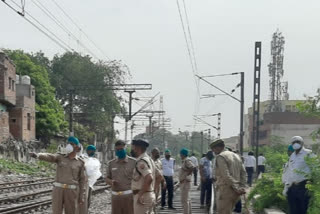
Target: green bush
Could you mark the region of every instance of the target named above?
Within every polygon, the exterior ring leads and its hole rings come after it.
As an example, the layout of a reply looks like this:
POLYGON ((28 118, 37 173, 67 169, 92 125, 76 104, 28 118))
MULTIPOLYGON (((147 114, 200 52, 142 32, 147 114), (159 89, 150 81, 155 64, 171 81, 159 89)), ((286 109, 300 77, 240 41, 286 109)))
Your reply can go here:
POLYGON ((308 214, 319 214, 320 206, 320 158, 318 155, 317 157, 309 158, 306 159, 307 163, 309 166, 311 170, 310 179, 309 178, 310 182, 307 185, 307 187, 310 193, 311 197, 311 199, 309 205, 308 214))
POLYGON ((264 208, 268 208, 273 206, 277 207, 285 212, 287 211, 288 207, 286 198, 282 195, 283 187, 283 185, 281 181, 281 174, 277 173, 270 173, 268 174, 264 174, 261 179, 257 182, 255 186, 248 196, 248 200, 252 200, 255 195, 259 195, 259 196, 253 205, 254 210, 258 212, 262 212, 264 208))

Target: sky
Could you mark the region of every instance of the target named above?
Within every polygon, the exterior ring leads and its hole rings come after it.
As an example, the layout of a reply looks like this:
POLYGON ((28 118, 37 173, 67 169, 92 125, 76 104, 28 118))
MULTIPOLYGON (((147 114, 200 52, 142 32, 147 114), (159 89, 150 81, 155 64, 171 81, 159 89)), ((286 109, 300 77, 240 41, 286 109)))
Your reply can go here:
MULTIPOLYGON (((201 81, 198 91, 190 64, 176 0, 125 0, 83 1, 41 0, 42 4, 88 48, 83 48, 73 38, 63 31, 38 8, 39 0, 26 1, 25 10, 78 52, 87 53, 89 49, 101 59, 120 60, 129 67, 132 76, 131 83, 151 83, 153 87, 152 91, 137 92, 134 96, 141 97, 153 96, 159 92, 163 95, 166 117, 171 118, 171 131, 175 133, 179 130, 200 131, 209 128, 205 126, 194 126, 193 115, 222 113, 222 137, 238 136, 240 104, 226 95, 210 99, 198 99, 199 95, 221 93, 201 81), (77 28, 59 9, 54 2, 58 3, 76 23, 81 29, 77 28), (86 35, 98 46, 99 50, 87 39, 86 35)), ((254 41, 262 41, 261 100, 268 100, 269 90, 268 65, 270 61, 270 43, 272 34, 279 28, 285 38, 284 69, 284 80, 289 82, 290 99, 303 99, 304 94, 313 95, 320 86, 318 66, 320 54, 320 2, 316 0, 301 1, 293 0, 226 0, 185 0, 199 75, 211 75, 245 71, 245 109, 251 106, 253 98, 254 41)), ((56 54, 61 54, 65 51, 45 36, 1 2, 0 9, 1 26, 0 35, 0 48, 21 49, 32 52, 42 50, 49 58, 56 54)), ((214 84, 229 92, 240 82, 240 76, 227 76, 208 79, 214 84)), ((119 121, 117 128, 123 138, 123 121, 119 121)), ((218 119, 214 117, 204 119, 209 123, 215 125, 218 119)), ((19 0, 7 0, 11 5, 13 1, 20 4, 19 0)), ((159 110, 158 102, 152 109, 159 110)), ((233 95, 239 97, 239 88, 233 95)), ((139 105, 135 102, 134 109, 139 109, 139 105)), ((183 10, 183 0, 178 1, 183 10)), ((135 134, 143 130, 138 129, 135 134)))

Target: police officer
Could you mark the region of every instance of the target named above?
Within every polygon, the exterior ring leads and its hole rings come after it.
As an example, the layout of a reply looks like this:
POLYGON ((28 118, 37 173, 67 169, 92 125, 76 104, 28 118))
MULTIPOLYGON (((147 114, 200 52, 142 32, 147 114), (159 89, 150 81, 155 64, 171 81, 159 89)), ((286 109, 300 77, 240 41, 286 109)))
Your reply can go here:
POLYGON ((191 205, 189 197, 189 193, 191 186, 192 173, 195 167, 194 166, 188 156, 189 151, 185 148, 184 148, 180 150, 180 155, 182 162, 181 168, 179 174, 179 178, 181 194, 181 201, 183 209, 183 214, 191 214, 191 205))
POLYGON ((131 188, 132 179, 133 171, 135 167, 136 162, 134 158, 130 157, 126 154, 126 144, 123 140, 118 140, 115 144, 115 148, 116 158, 112 160, 108 163, 107 176, 106 180, 107 184, 112 185, 112 214, 133 214, 133 196, 131 188))
POLYGON ((158 179, 155 185, 155 189, 156 199, 158 199, 159 194, 160 190, 160 186, 162 186, 162 188, 164 188, 166 187, 166 183, 162 173, 161 173, 163 168, 162 165, 162 163, 159 158, 160 158, 160 150, 158 148, 154 148, 151 153, 152 155, 152 159, 154 162, 155 166, 160 173, 160 179, 158 179))
POLYGON ((30 153, 30 156, 34 158, 45 161, 55 163, 57 164, 56 175, 55 182, 53 183, 54 187, 52 193, 52 204, 53 214, 63 214, 63 209, 66 214, 78 214, 78 204, 84 203, 85 191, 85 173, 84 162, 78 158, 76 149, 79 144, 79 140, 75 137, 68 137, 68 143, 66 147, 66 155, 58 154, 40 153, 38 154, 34 153, 30 153))
POLYGON ((153 208, 155 201, 155 197, 154 188, 156 180, 156 168, 154 163, 151 158, 147 155, 146 150, 149 145, 149 143, 143 140, 133 140, 131 146, 132 144, 131 150, 133 157, 137 157, 136 164, 133 174, 132 188, 134 196, 134 214, 148 214, 153 213, 153 208))
POLYGON ((216 155, 215 170, 216 181, 217 191, 217 213, 222 214, 231 214, 236 204, 239 200, 241 195, 245 193, 246 175, 247 176, 243 163, 240 156, 230 151, 225 150, 225 145, 223 140, 219 139, 210 144, 210 147, 216 155))

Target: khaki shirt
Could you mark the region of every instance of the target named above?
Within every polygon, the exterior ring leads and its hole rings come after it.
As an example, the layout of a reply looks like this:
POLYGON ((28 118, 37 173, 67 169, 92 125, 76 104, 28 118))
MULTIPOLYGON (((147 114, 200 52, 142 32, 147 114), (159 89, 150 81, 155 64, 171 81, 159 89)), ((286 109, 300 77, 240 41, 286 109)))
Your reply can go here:
POLYGON ((152 160, 145 152, 138 157, 136 162, 136 166, 133 172, 133 179, 131 187, 132 190, 141 190, 143 186, 145 178, 147 175, 151 174, 153 179, 148 191, 154 191, 155 181, 156 176, 158 172, 157 173, 156 167, 153 160, 152 160))
POLYGON ((186 182, 184 181, 190 182, 192 178, 192 171, 195 166, 191 163, 193 162, 188 158, 187 158, 183 160, 182 159, 182 163, 181 168, 179 172, 179 181, 182 182, 186 182), (190 172, 191 170, 191 174, 190 172))
POLYGON ((85 194, 85 190, 86 178, 85 174, 84 161, 82 160, 77 156, 73 159, 69 159, 67 155, 60 154, 40 153, 37 155, 39 160, 55 163, 57 164, 55 181, 62 184, 77 185, 79 186, 80 192, 80 198, 83 198, 85 194))
POLYGON ((218 155, 217 154, 216 161, 215 172, 216 178, 216 182, 217 186, 224 185, 230 186, 234 189, 237 190, 240 188, 244 188, 246 184, 246 177, 247 175, 242 161, 239 155, 229 151, 223 151, 223 152, 218 155))
POLYGON ((154 160, 155 167, 161 172, 163 168, 162 167, 162 163, 158 158, 155 162, 154 160))
POLYGON ((124 191, 129 190, 131 189, 131 185, 133 172, 134 169, 136 164, 136 160, 132 157, 126 156, 127 157, 123 160, 119 160, 118 158, 112 159, 114 160, 109 161, 107 169, 107 178, 117 181, 118 183, 117 185, 113 185, 112 188, 113 191, 124 191))

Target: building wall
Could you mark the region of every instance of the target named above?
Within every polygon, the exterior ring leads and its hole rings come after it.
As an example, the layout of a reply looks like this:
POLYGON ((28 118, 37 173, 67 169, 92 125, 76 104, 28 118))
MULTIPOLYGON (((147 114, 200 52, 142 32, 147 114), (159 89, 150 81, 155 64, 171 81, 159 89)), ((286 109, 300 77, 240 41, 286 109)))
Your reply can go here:
POLYGON ((0 143, 6 140, 10 137, 9 126, 9 113, 6 111, 3 105, 2 108, 0 103, 0 143))
POLYGON ((320 128, 320 124, 272 124, 271 127, 271 135, 281 137, 285 143, 289 144, 292 137, 297 135, 303 137, 306 146, 308 147, 312 146, 310 145, 317 143, 312 139, 311 134, 312 132, 319 129, 320 128))
POLYGON ((22 108, 12 108, 11 110, 10 108, 9 115, 10 119, 9 120, 10 132, 13 136, 14 138, 18 140, 22 140, 22 108))
POLYGON ((9 105, 15 105, 16 101, 16 85, 15 87, 16 79, 16 73, 15 66, 3 52, 0 52, 0 102, 5 103, 9 105))

